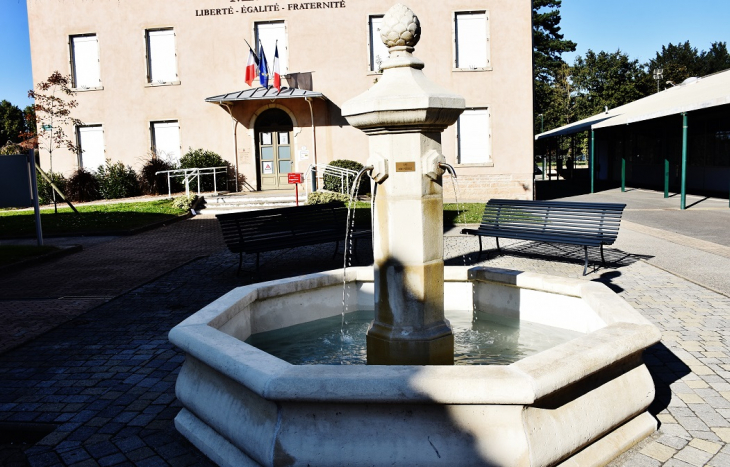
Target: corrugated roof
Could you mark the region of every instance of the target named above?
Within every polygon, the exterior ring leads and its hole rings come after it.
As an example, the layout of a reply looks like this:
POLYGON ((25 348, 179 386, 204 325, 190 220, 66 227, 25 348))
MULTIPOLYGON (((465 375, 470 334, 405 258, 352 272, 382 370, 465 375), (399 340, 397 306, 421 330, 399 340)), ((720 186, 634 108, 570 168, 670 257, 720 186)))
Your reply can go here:
POLYGON ((214 96, 205 99, 206 102, 216 103, 249 100, 264 100, 292 98, 314 98, 325 97, 322 93, 314 91, 282 87, 280 92, 273 88, 258 87, 240 91, 214 96))
POLYGON ((536 135, 536 140, 554 136, 573 134, 583 131, 633 123, 722 105, 730 104, 730 69, 701 78, 692 78, 679 85, 608 111, 556 129, 536 135))

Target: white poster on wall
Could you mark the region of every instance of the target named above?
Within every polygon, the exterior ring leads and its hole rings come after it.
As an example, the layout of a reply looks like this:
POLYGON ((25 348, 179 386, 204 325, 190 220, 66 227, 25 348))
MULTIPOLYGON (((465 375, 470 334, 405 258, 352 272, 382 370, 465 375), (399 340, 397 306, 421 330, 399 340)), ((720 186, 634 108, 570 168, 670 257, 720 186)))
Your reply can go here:
POLYGON ((299 160, 303 160, 308 158, 309 154, 309 152, 306 146, 301 146, 300 150, 298 152, 298 156, 299 160))

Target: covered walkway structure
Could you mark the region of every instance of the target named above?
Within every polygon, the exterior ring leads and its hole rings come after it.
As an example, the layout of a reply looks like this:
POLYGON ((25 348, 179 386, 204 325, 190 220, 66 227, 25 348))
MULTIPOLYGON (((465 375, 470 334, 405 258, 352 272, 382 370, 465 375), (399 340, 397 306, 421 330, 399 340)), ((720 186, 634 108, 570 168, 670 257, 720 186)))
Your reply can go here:
MULTIPOLYGON (((686 192, 726 197, 730 192, 730 69, 701 78, 690 78, 681 84, 644 98, 536 136, 536 141, 546 154, 554 154, 558 168, 563 166, 561 149, 564 138, 588 132, 589 152, 588 176, 591 194, 600 186, 605 187, 620 186, 624 192, 627 185, 663 190, 666 198, 673 191, 681 194, 681 208, 686 209, 686 192)), ((574 142, 567 153, 575 159, 574 142)))

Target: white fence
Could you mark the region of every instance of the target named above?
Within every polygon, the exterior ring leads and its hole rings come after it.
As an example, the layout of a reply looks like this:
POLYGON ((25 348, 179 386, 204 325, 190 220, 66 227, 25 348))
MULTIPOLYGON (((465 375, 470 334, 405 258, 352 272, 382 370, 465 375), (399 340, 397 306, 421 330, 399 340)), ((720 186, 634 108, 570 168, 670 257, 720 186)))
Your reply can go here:
POLYGON ((212 175, 213 177, 214 192, 218 192, 217 185, 216 175, 222 173, 227 173, 228 167, 222 167, 193 168, 162 171, 156 172, 156 175, 161 174, 167 174, 168 191, 168 195, 171 196, 171 178, 178 177, 182 177, 186 192, 186 196, 190 197, 190 190, 189 185, 192 180, 197 179, 197 194, 201 195, 200 186, 201 188, 200 177, 212 175))

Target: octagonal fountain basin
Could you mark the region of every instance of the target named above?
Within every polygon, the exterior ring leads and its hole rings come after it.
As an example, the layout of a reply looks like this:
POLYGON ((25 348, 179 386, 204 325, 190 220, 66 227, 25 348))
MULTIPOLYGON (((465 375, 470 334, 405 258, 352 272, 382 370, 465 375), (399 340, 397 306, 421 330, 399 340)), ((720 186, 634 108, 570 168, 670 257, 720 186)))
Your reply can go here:
POLYGON ((236 288, 182 322, 170 331, 170 340, 188 354, 177 380, 176 393, 184 408, 174 420, 178 430, 217 464, 230 466, 279 465, 355 466, 396 465, 580 466, 603 465, 656 429, 656 420, 646 411, 654 396, 654 384, 641 358, 643 350, 660 340, 660 332, 634 309, 604 285, 587 281, 488 268, 447 267, 444 274, 445 306, 446 310, 473 310, 477 319, 515 325, 559 328, 569 340, 507 364, 437 366, 293 365, 244 342, 251 336, 342 314, 343 294, 349 310, 373 310, 373 268, 351 268, 346 271, 347 285, 344 295, 342 269, 236 288))

